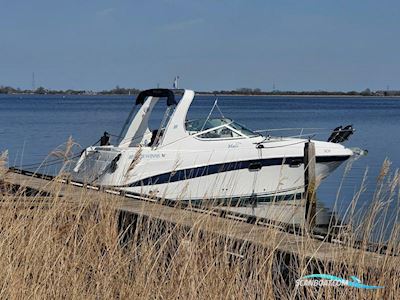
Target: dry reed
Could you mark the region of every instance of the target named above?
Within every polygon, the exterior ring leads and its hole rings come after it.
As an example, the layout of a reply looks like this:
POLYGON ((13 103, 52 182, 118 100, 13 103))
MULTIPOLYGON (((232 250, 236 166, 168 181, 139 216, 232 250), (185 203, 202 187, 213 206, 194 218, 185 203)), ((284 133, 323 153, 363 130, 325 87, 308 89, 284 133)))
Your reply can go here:
MULTIPOLYGON (((388 223, 387 210, 395 211, 390 234, 385 240, 381 231, 380 245, 387 241, 387 249, 381 264, 371 268, 367 262, 367 254, 363 252, 355 258, 337 253, 335 261, 316 260, 306 254, 312 239, 306 237, 297 246, 297 255, 290 255, 279 250, 281 241, 275 230, 263 230, 263 239, 269 244, 253 244, 229 238, 230 227, 224 228, 226 235, 213 233, 211 217, 199 214, 192 227, 170 223, 146 217, 117 213, 117 197, 100 193, 95 197, 85 190, 77 193, 72 190, 59 197, 61 185, 54 181, 51 187, 54 196, 46 197, 39 195, 28 197, 22 192, 9 192, 2 190, 0 206, 0 298, 5 299, 114 299, 305 299, 397 299, 400 294, 400 266, 388 266, 391 257, 389 253, 399 255, 399 213, 398 172, 391 177, 386 168, 379 179, 377 191, 368 212, 351 233, 347 232, 346 246, 354 246, 367 247, 372 232, 388 223), (346 287, 296 287, 295 280, 310 273, 325 273, 345 278, 354 275, 367 284, 384 286, 383 289, 369 290, 346 287), (361 245, 356 241, 360 235, 362 239, 361 245)), ((355 210, 350 209, 349 220, 356 216, 355 210)))

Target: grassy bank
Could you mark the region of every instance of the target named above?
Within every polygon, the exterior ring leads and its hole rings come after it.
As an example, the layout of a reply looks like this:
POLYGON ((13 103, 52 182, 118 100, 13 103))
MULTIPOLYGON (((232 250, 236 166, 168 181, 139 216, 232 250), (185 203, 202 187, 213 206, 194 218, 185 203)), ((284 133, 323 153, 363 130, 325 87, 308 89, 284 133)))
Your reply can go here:
MULTIPOLYGON (((102 194, 96 199, 87 197, 85 191, 78 195, 71 195, 75 201, 68 201, 69 197, 43 196, 28 197, 3 190, 1 194, 0 215, 0 299, 52 299, 65 298, 88 299, 222 299, 376 299, 396 299, 400 293, 400 266, 391 269, 384 263, 373 268, 368 267, 365 256, 352 257, 340 256, 334 263, 327 261, 316 261, 304 255, 308 239, 297 245, 299 256, 290 255, 276 251, 280 242, 273 230, 265 230, 265 239, 275 243, 276 247, 267 247, 242 243, 228 237, 209 233, 206 229, 209 225, 207 217, 200 216, 194 227, 189 228, 138 216, 124 216, 117 213, 113 196, 102 194), (370 290, 347 287, 296 287, 296 279, 313 273, 326 273, 347 279, 351 276, 356 276, 367 285, 385 286, 381 289, 370 290)), ((400 255, 399 199, 399 173, 390 173, 388 165, 384 165, 371 206, 350 232, 343 233, 343 240, 346 246, 358 245, 359 238, 366 246, 371 237, 371 233, 393 223, 388 216, 395 209, 395 219, 388 238, 377 239, 382 246, 388 240, 385 258, 392 254, 400 255)), ((356 206, 358 199, 357 194, 348 210, 349 220, 355 220, 357 215, 356 206)), ((54 182, 55 195, 60 187, 54 182)), ((3 170, 0 176, 7 176, 3 170)))

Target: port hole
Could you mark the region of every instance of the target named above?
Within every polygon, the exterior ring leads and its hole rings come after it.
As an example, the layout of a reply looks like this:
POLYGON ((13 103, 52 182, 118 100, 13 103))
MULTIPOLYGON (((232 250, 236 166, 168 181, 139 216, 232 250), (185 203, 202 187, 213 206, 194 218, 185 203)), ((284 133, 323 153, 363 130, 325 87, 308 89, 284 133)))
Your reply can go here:
POLYGON ((258 171, 262 168, 262 164, 260 162, 256 162, 254 163, 250 163, 249 168, 248 166, 249 171, 258 171))
POLYGON ((289 161, 289 167, 294 168, 300 167, 300 166, 303 162, 303 160, 301 159, 293 159, 289 161))

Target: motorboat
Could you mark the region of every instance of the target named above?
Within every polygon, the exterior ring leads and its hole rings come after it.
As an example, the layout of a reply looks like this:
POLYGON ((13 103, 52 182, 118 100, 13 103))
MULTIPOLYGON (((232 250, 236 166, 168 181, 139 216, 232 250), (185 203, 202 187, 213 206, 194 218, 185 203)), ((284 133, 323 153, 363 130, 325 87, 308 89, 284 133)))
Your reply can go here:
MULTIPOLYGON (((210 113, 205 119, 187 120, 188 111, 195 97, 195 92, 190 90, 151 89, 140 92, 136 99, 136 103, 130 113, 114 145, 107 144, 91 146, 85 149, 75 166, 72 175, 77 180, 106 187, 112 187, 140 195, 175 201, 201 202, 207 200, 219 201, 242 205, 253 201, 264 202, 294 199, 300 199, 304 190, 304 148, 309 139, 302 137, 276 137, 262 135, 226 117, 212 117, 210 113), (158 128, 151 130, 149 123, 156 104, 164 106, 164 113, 158 128)), ((341 140, 335 137, 329 142, 325 141, 311 140, 315 145, 316 171, 317 178, 324 179, 340 165, 356 153, 333 140, 341 140)))

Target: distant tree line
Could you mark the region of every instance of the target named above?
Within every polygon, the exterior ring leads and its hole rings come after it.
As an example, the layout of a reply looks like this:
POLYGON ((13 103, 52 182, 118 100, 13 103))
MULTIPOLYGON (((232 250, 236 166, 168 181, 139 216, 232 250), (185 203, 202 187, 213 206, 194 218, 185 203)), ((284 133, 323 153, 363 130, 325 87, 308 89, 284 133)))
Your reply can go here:
POLYGON ((124 95, 133 94, 137 94, 141 91, 139 89, 133 88, 122 88, 117 85, 114 89, 108 90, 104 90, 98 93, 100 94, 109 95, 109 94, 116 95, 124 95))
MULTIPOLYGON (((334 96, 400 96, 400 90, 382 90, 372 91, 368 88, 362 91, 326 91, 322 90, 312 91, 284 91, 278 90, 268 91, 264 91, 258 88, 241 88, 233 90, 220 90, 200 92, 200 93, 205 94, 230 95, 297 95, 334 96)), ((79 95, 137 95, 141 90, 134 88, 122 88, 117 85, 115 88, 108 90, 104 90, 99 92, 83 90, 75 90, 71 89, 63 90, 57 90, 47 89, 43 87, 39 87, 34 90, 15 88, 8 86, 0 86, 0 94, 56 94, 79 95)))
POLYGON ((105 90, 98 92, 83 90, 75 90, 71 89, 63 90, 58 90, 48 89, 43 87, 39 87, 34 90, 28 89, 24 89, 16 88, 8 86, 0 86, 0 94, 57 94, 80 95, 93 95, 97 94, 104 95, 119 95, 138 94, 141 90, 134 88, 122 88, 118 86, 110 90, 105 90))
POLYGON ((285 91, 279 90, 267 91, 263 91, 258 88, 253 89, 249 88, 242 88, 234 90, 216 90, 212 92, 202 92, 208 94, 215 94, 238 95, 298 95, 329 96, 400 96, 400 90, 388 90, 384 91, 382 90, 372 91, 368 88, 362 91, 327 91, 323 90, 309 91, 285 91))
POLYGON ((94 93, 94 92, 82 90, 74 90, 70 89, 66 90, 57 90, 47 89, 43 87, 38 87, 38 88, 34 90, 26 89, 15 88, 8 86, 0 86, 0 94, 74 94, 72 95, 87 94, 94 93))

